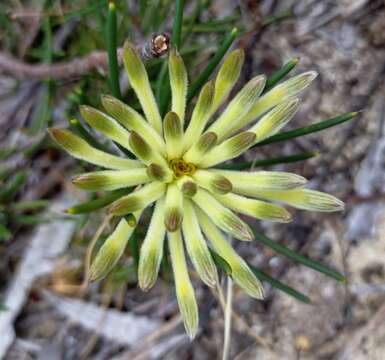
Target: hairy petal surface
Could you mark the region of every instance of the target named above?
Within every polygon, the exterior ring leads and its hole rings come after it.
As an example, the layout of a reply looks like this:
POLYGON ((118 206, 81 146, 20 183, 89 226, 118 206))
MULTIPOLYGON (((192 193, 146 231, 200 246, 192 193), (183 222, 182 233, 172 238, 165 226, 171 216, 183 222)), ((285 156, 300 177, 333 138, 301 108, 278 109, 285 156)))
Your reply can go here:
POLYGON ((233 192, 240 193, 247 195, 249 191, 253 192, 253 189, 278 190, 284 190, 298 188, 306 184, 307 180, 303 177, 293 173, 277 171, 254 171, 248 172, 244 171, 222 170, 211 170, 227 178, 233 185, 233 192))
POLYGON ((196 195, 192 198, 196 205, 207 214, 214 223, 220 228, 224 231, 228 233, 232 236, 240 240, 249 241, 253 240, 254 236, 249 226, 236 215, 229 209, 223 205, 205 190, 199 187, 196 195))
POLYGON ((236 123, 239 118, 248 112, 257 100, 265 85, 266 77, 262 75, 259 75, 249 81, 235 97, 215 122, 210 126, 208 130, 217 134, 220 141, 230 135, 232 129, 233 123, 236 123))
POLYGON ((276 86, 264 95, 257 101, 249 112, 238 120, 237 125, 231 130, 234 132, 242 128, 252 122, 265 113, 283 101, 285 101, 292 97, 296 96, 309 86, 312 81, 317 77, 317 73, 314 71, 310 71, 298 75, 287 80, 276 86))
POLYGON ((212 192, 220 194, 225 194, 232 191, 232 183, 224 176, 218 173, 206 170, 197 170, 193 175, 193 177, 197 182, 200 186, 212 192))
POLYGON ((171 107, 172 111, 177 114, 183 126, 185 115, 186 100, 188 84, 187 72, 183 60, 176 49, 172 48, 169 59, 169 69, 170 81, 172 97, 172 103, 171 107))
POLYGON ((139 161, 128 159, 118 157, 96 149, 89 145, 86 141, 72 133, 71 131, 64 129, 52 128, 47 130, 54 141, 71 155, 76 158, 108 169, 124 170, 128 169, 137 168, 143 166, 139 161))
POLYGON ((261 190, 255 191, 252 196, 284 203, 297 208, 305 210, 323 212, 332 212, 344 210, 344 202, 329 194, 309 189, 294 189, 292 190, 273 191, 261 190))
POLYGON ((185 150, 189 149, 200 137, 211 115, 212 104, 214 91, 214 86, 212 81, 210 81, 204 85, 199 95, 197 103, 193 111, 192 116, 185 133, 183 140, 183 145, 185 150))
POLYGON ((113 202, 110 208, 110 213, 117 215, 124 215, 142 209, 146 207, 153 202, 157 200, 164 194, 166 186, 164 183, 154 181, 154 182, 145 185, 140 189, 113 202))
POLYGON ((89 106, 84 106, 84 105, 80 107, 80 112, 83 118, 90 126, 128 150, 131 151, 129 145, 128 140, 130 133, 127 131, 112 118, 100 111, 89 106))
POLYGON ((189 256, 197 272, 204 283, 210 287, 214 287, 218 281, 218 277, 216 267, 207 246, 200 229, 196 214, 190 200, 186 199, 184 203, 184 220, 182 224, 183 234, 189 256))
MULTIPOLYGON (((133 225, 122 218, 118 225, 112 233, 106 240, 98 252, 95 258, 92 262, 88 276, 89 281, 97 281, 106 277, 120 259, 126 247, 127 243, 135 228, 137 222, 133 225)), ((142 212, 137 212, 134 216, 138 220, 142 212)))
POLYGON ((154 149, 164 155, 166 154, 165 144, 164 141, 157 131, 136 111, 121 101, 109 95, 104 95, 106 96, 102 96, 102 104, 107 113, 115 119, 122 125, 127 129, 137 132, 141 137, 146 139, 151 144, 154 149))
POLYGON ((205 235, 212 245, 214 249, 230 266, 232 271, 231 275, 235 282, 248 294, 252 297, 263 300, 263 288, 260 282, 249 268, 245 261, 236 253, 228 241, 226 240, 221 232, 214 224, 202 211, 198 211, 198 216, 200 224, 205 235))
POLYGON ((228 96, 231 90, 237 81, 239 77, 244 61, 244 51, 241 49, 236 49, 229 54, 224 61, 221 67, 215 80, 215 92, 212 106, 211 111, 214 113, 225 100, 228 96))
POLYGON ((174 277, 176 293, 179 307, 183 320, 185 329, 190 338, 193 339, 197 333, 199 317, 197 304, 193 288, 188 274, 182 238, 180 229, 176 232, 168 233, 168 241, 174 277))
POLYGON ((180 157, 182 153, 183 149, 183 129, 181 121, 178 115, 174 112, 170 112, 166 114, 163 125, 164 125, 164 136, 166 143, 167 155, 169 160, 180 157))
POLYGON ((286 223, 291 221, 291 216, 289 212, 285 209, 279 206, 262 201, 261 200, 251 199, 238 195, 231 193, 223 195, 214 194, 215 198, 219 201, 224 205, 237 212, 256 218, 260 220, 265 220, 277 222, 286 223))
POLYGON ((164 222, 166 227, 169 232, 175 231, 179 229, 182 222, 184 213, 183 210, 183 194, 178 186, 175 181, 167 186, 166 198, 166 202, 164 212, 164 222))
POLYGON ((144 65, 133 44, 126 42, 124 46, 123 55, 123 60, 129 81, 139 100, 147 120, 156 131, 160 134, 162 133, 162 121, 148 77, 144 65))
POLYGON ((92 172, 83 174, 75 177, 72 181, 76 186, 85 190, 92 191, 102 191, 100 190, 109 191, 129 187, 140 184, 145 183, 150 181, 150 177, 149 177, 145 168, 137 168, 139 169, 123 170, 119 171, 119 170, 114 171, 108 170, 92 172))
POLYGON ((289 122, 293 117, 298 109, 299 103, 299 98, 294 98, 283 102, 278 105, 264 116, 248 131, 255 133, 257 138, 256 143, 257 143, 275 134, 289 122))
POLYGON ((223 162, 237 157, 243 153, 248 149, 255 143, 257 138, 255 133, 251 131, 247 131, 236 135, 226 140, 217 146, 216 146, 205 156, 198 161, 198 165, 203 168, 207 168, 219 164, 223 162))
POLYGON ((138 279, 139 285, 142 290, 147 291, 153 287, 157 279, 160 265, 163 255, 163 247, 166 230, 163 219, 164 215, 164 198, 161 198, 156 202, 147 233, 140 250, 140 253, 138 269, 138 279))

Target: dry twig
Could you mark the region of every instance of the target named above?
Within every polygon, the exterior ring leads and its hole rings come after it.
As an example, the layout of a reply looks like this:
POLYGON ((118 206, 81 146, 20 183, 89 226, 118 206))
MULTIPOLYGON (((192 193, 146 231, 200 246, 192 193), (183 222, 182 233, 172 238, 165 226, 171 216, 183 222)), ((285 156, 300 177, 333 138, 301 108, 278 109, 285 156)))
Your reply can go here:
MULTIPOLYGON (((74 59, 64 63, 48 64, 32 64, 26 63, 8 54, 0 53, 0 73, 4 73, 12 76, 18 79, 34 78, 35 79, 65 79, 76 78, 93 70, 100 69, 106 70, 108 65, 108 59, 107 52, 101 51, 94 51, 86 56, 74 59)), ((156 58, 162 56, 168 52, 169 48, 169 35, 164 33, 154 35, 147 41, 137 46, 138 51, 144 59, 156 58)), ((121 62, 122 56, 122 47, 118 51, 118 57, 121 62)))

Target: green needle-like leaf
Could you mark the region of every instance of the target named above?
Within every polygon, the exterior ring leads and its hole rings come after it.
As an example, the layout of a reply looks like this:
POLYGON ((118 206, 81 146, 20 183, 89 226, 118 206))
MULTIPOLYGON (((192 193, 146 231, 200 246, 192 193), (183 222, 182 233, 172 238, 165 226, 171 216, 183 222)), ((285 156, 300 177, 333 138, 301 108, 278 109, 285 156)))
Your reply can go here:
POLYGON ((67 213, 72 214, 80 214, 92 212, 102 208, 110 204, 116 200, 122 197, 131 193, 132 189, 118 189, 120 190, 112 191, 107 194, 96 199, 81 203, 67 209, 67 213))
POLYGON ((312 302, 310 298, 304 294, 287 285, 276 279, 270 276, 264 272, 253 266, 249 264, 248 265, 255 275, 260 281, 264 281, 268 282, 271 286, 287 294, 304 303, 309 304, 312 302))
POLYGON ((181 40, 181 32, 182 28, 183 16, 184 0, 176 0, 175 3, 175 14, 173 26, 171 42, 172 42, 174 46, 178 49, 180 48, 181 40))
POLYGON ((294 261, 304 265, 314 270, 322 273, 338 281, 343 282, 347 282, 346 277, 337 271, 332 269, 325 266, 321 263, 317 261, 308 258, 290 249, 283 245, 273 241, 264 235, 255 231, 253 231, 256 240, 260 242, 269 247, 278 253, 283 255, 294 261))
POLYGON ((28 177, 28 173, 24 171, 19 171, 21 172, 16 173, 9 183, 7 183, 7 185, 0 188, 0 200, 5 202, 11 200, 25 183, 28 177))
POLYGON ((131 236, 129 240, 129 244, 130 252, 134 262, 134 266, 135 272, 137 275, 138 269, 139 260, 140 248, 138 239, 138 235, 136 231, 135 230, 132 236, 131 236))
POLYGON ((107 147, 101 144, 79 120, 75 119, 70 119, 69 121, 71 130, 82 138, 86 141, 91 145, 96 148, 103 151, 108 152, 110 151, 107 147))
POLYGON ((263 19, 262 20, 262 24, 260 24, 264 27, 268 26, 278 21, 280 21, 286 19, 286 18, 294 16, 294 14, 292 10, 290 9, 286 9, 270 16, 268 16, 263 19))
MULTIPOLYGON (((0 223, 0 242, 4 241, 2 240, 7 240, 11 238, 12 234, 10 230, 4 225, 0 223)), ((1 312, 1 308, 0 310, 1 312)))
POLYGON ((108 63, 110 79, 110 86, 112 94, 117 98, 121 100, 121 94, 119 82, 119 71, 117 53, 117 22, 116 7, 114 3, 110 2, 108 6, 107 24, 106 33, 107 39, 108 63))
POLYGON ((317 156, 321 153, 317 152, 306 152, 304 153, 297 154, 286 156, 282 156, 269 159, 258 160, 253 162, 252 161, 246 162, 237 162, 229 164, 221 164, 217 167, 221 169, 238 170, 243 170, 248 169, 252 167, 263 167, 286 163, 296 162, 306 160, 317 156))
POLYGON ((283 141, 316 132, 338 125, 342 123, 350 120, 357 116, 360 112, 349 112, 330 119, 325 120, 314 124, 296 129, 289 131, 277 134, 266 139, 255 145, 255 146, 259 146, 273 143, 283 141))
POLYGON ((231 276, 232 272, 232 269, 228 262, 216 252, 214 250, 210 249, 209 250, 211 255, 217 267, 221 268, 227 275, 231 276))
POLYGON ((191 86, 187 98, 187 103, 189 103, 195 95, 199 92, 201 88, 206 82, 212 74, 217 66, 220 62, 228 49, 234 41, 238 33, 238 29, 234 28, 225 38, 221 46, 213 57, 209 62, 193 84, 191 86))
POLYGON ((49 203, 51 201, 41 199, 41 200, 21 201, 11 205, 10 208, 15 211, 34 210, 45 208, 49 203))
POLYGON ((265 93, 272 88, 280 81, 289 73, 291 72, 298 63, 299 62, 299 58, 293 58, 286 63, 270 77, 267 79, 265 87, 262 93, 263 94, 265 93))
MULTIPOLYGON (((311 303, 311 299, 309 297, 302 293, 289 286, 270 276, 264 272, 253 266, 249 264, 248 265, 251 270, 260 281, 265 281, 275 288, 291 296, 304 303, 309 304, 311 303)), ((229 264, 218 254, 214 251, 210 249, 210 252, 215 263, 217 267, 221 268, 228 276, 231 276, 232 270, 229 264)))

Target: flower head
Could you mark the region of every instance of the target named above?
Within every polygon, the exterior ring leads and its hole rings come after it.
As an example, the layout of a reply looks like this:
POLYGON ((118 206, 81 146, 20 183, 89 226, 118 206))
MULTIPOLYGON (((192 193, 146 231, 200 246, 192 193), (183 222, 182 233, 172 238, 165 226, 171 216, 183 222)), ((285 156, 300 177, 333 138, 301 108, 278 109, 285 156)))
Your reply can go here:
POLYGON ((253 233, 239 213, 258 219, 285 223, 291 220, 291 214, 277 202, 301 209, 326 212, 343 210, 343 203, 331 195, 304 188, 306 179, 295 174, 275 171, 253 171, 247 172, 224 170, 214 167, 237 157, 259 142, 276 133, 289 122, 298 109, 299 100, 296 96, 317 76, 315 72, 302 73, 280 84, 261 96, 267 78, 259 75, 247 82, 219 116, 215 116, 218 109, 227 99, 233 86, 237 80, 243 63, 243 50, 234 50, 225 60, 215 79, 203 86, 190 119, 186 120, 186 97, 188 85, 187 73, 182 59, 174 48, 169 55, 169 70, 172 98, 171 109, 162 120, 145 68, 134 47, 127 42, 124 49, 124 63, 130 83, 138 98, 143 110, 141 114, 116 98, 109 96, 102 96, 104 112, 88 106, 81 107, 81 115, 88 124, 133 154, 133 158, 123 158, 93 148, 84 140, 67 130, 50 128, 50 134, 57 143, 73 156, 106 169, 83 174, 72 179, 75 185, 89 191, 106 191, 134 187, 133 191, 112 203, 108 210, 110 214, 122 217, 118 225, 96 255, 90 270, 90 280, 102 279, 118 261, 144 209, 155 203, 149 226, 141 247, 138 271, 139 286, 147 291, 155 284, 163 254, 164 242, 167 238, 174 273, 177 297, 187 333, 193 338, 197 330, 198 322, 197 306, 186 264, 185 249, 196 271, 204 283, 212 287, 218 282, 217 271, 210 249, 214 249, 230 266, 233 279, 249 295, 258 299, 263 299, 262 286, 244 260, 238 256, 224 235, 243 241, 253 241, 253 233))

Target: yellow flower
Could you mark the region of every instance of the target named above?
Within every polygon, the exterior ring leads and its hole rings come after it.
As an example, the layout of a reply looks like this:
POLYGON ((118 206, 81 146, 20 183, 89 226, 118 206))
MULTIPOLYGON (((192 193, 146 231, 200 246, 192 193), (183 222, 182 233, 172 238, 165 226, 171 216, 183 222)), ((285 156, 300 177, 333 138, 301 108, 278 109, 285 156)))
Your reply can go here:
POLYGON ((115 230, 100 249, 90 269, 90 280, 98 280, 107 275, 119 259, 136 225, 135 221, 129 222, 123 217, 132 214, 137 221, 145 208, 155 203, 151 220, 141 248, 138 271, 139 287, 148 291, 156 281, 167 237, 173 268, 178 302, 188 334, 193 338, 198 328, 198 312, 194 293, 187 269, 183 241, 194 268, 204 283, 212 287, 216 285, 219 277, 209 248, 213 248, 230 266, 233 279, 249 295, 258 299, 263 299, 263 290, 259 281, 225 238, 225 234, 243 241, 253 241, 253 233, 247 224, 238 214, 242 214, 262 220, 289 222, 291 217, 288 211, 277 203, 285 204, 301 209, 326 212, 342 210, 344 205, 341 201, 330 195, 304 188, 307 179, 291 173, 272 171, 257 171, 245 172, 216 169, 216 165, 237 157, 259 142, 275 134, 291 120, 298 108, 300 100, 296 97, 316 76, 315 72, 302 73, 280 84, 261 96, 267 78, 260 75, 250 80, 229 103, 220 116, 214 116, 220 106, 226 101, 243 65, 243 50, 234 50, 225 60, 215 79, 203 86, 189 121, 186 121, 186 97, 188 85, 187 73, 182 59, 176 50, 172 50, 169 57, 169 69, 172 98, 171 109, 162 121, 145 68, 134 47, 127 42, 124 49, 124 63, 130 83, 137 95, 143 110, 143 115, 112 96, 102 96, 102 102, 105 112, 86 106, 81 107, 81 115, 89 125, 132 153, 136 159, 121 158, 93 148, 87 142, 65 129, 50 129, 50 134, 57 143, 73 156, 106 169, 77 176, 73 181, 76 186, 89 191, 108 191, 136 186, 135 191, 113 202, 108 211, 115 216, 123 216, 115 230))

